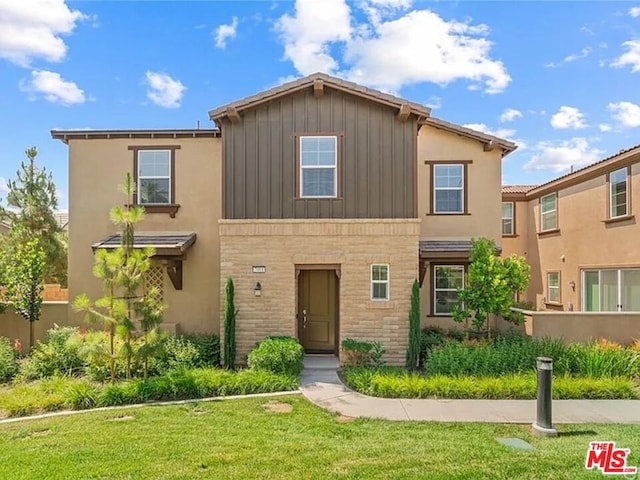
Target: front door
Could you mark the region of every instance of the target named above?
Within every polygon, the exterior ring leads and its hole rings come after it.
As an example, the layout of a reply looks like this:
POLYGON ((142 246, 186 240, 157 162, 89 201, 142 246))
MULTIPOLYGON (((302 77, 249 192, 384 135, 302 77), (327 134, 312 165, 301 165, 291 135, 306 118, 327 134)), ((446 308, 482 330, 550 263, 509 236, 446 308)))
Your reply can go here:
POLYGON ((337 315, 337 279, 335 270, 302 270, 299 275, 298 310, 298 324, 299 338, 306 352, 327 353, 336 353, 337 315))

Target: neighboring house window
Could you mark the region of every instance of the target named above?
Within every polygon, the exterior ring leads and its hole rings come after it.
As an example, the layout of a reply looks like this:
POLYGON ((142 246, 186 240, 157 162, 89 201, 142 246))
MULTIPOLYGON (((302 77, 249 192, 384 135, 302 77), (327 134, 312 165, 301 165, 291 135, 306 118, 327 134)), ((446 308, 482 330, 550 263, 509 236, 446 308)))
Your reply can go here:
POLYGON ((138 203, 143 204, 168 204, 172 203, 173 192, 172 191, 172 150, 139 150, 137 153, 137 187, 138 203))
POLYGON ((464 288, 464 265, 438 265, 433 268, 434 274, 433 283, 434 287, 433 302, 434 307, 432 312, 436 315, 450 315, 454 305, 458 305, 458 290, 464 288))
POLYGON ((337 197, 337 167, 338 165, 337 136, 301 136, 300 141, 300 197, 337 197))
POLYGON ((553 193, 542 197, 541 196, 540 206, 541 231, 553 230, 557 228, 557 193, 553 193))
POLYGON ((547 302, 560 304, 560 272, 547 272, 547 302))
POLYGON ((434 178, 433 185, 434 189, 433 194, 433 213, 464 213, 464 184, 465 186, 464 173, 465 169, 463 164, 435 164, 433 167, 433 174, 434 178))
POLYGON ((625 167, 612 172, 608 175, 609 183, 609 201, 610 207, 609 218, 622 217, 628 215, 628 168, 625 167))
POLYGON ((599 312, 614 312, 618 311, 631 312, 640 312, 640 269, 636 268, 626 269, 582 270, 582 311, 599 312))
POLYGON ((514 202, 502 202, 502 235, 515 235, 514 222, 514 202))
POLYGON ((373 264, 371 267, 371 300, 389 300, 389 266, 385 264, 373 264))

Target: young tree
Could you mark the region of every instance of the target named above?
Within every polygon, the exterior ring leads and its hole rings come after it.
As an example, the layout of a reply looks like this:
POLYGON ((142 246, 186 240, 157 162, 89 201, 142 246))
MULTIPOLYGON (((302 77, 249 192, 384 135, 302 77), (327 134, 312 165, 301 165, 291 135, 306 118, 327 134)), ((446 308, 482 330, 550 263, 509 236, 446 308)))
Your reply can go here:
POLYGON ((56 189, 51 173, 36 166, 37 149, 33 147, 25 151, 28 161, 22 163, 15 180, 8 181, 9 190, 6 200, 8 208, 0 208, 0 219, 6 219, 11 225, 11 230, 3 236, 2 249, 5 258, 14 256, 18 246, 36 238, 40 247, 44 251, 46 266, 44 276, 45 281, 67 285, 67 253, 63 230, 58 224, 54 215, 57 205, 56 189))
POLYGON ((406 362, 406 367, 411 370, 415 370, 417 368, 420 352, 420 288, 418 280, 414 280, 412 287, 411 302, 411 308, 409 314, 409 341, 406 362))
POLYGON ((130 174, 127 174, 121 188, 128 200, 126 206, 116 206, 111 209, 110 216, 113 223, 122 229, 120 247, 110 251, 98 249, 95 256, 94 275, 102 280, 104 296, 93 302, 85 295, 81 295, 75 299, 74 308, 78 311, 85 312, 88 322, 102 322, 109 336, 109 365, 112 382, 115 378, 115 369, 117 356, 125 357, 125 373, 127 377, 131 376, 132 361, 136 352, 134 348, 134 333, 138 327, 142 332, 142 350, 139 354, 143 360, 145 377, 147 372, 147 368, 151 345, 147 340, 154 336, 156 327, 162 322, 162 315, 165 307, 160 300, 156 290, 152 288, 145 288, 144 281, 146 272, 150 269, 154 252, 152 248, 134 249, 135 224, 143 220, 144 212, 142 207, 131 205, 134 187, 130 174), (123 340, 122 352, 117 352, 115 346, 116 335, 120 335, 123 340))
POLYGON ((236 323, 236 317, 238 312, 235 308, 234 293, 234 284, 232 278, 228 277, 225 288, 225 301, 224 324, 224 364, 226 368, 233 369, 235 365, 236 345, 236 337, 235 333, 236 323))
POLYGON ((40 319, 42 301, 43 281, 46 264, 46 256, 37 239, 32 239, 25 243, 16 245, 13 253, 13 257, 6 262, 6 276, 5 280, 6 290, 6 298, 12 305, 17 313, 24 317, 30 323, 29 344, 29 350, 33 347, 34 341, 35 322, 40 319))
POLYGON ((473 240, 470 255, 470 265, 464 288, 458 291, 459 304, 453 308, 452 313, 454 320, 464 322, 468 332, 468 321, 472 318, 472 325, 479 330, 486 326, 488 337, 491 338, 491 331, 488 316, 492 314, 509 318, 510 309, 513 305, 515 294, 526 289, 529 276, 529 268, 525 260, 515 256, 502 259, 497 256, 495 242, 485 238, 473 240))

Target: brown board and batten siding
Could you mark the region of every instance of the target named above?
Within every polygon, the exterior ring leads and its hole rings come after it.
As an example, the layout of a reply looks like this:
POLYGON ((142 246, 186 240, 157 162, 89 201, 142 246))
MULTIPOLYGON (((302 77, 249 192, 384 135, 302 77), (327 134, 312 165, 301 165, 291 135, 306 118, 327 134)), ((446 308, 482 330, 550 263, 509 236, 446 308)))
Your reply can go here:
POLYGON ((416 187, 415 176, 417 121, 413 114, 404 122, 398 118, 398 109, 333 89, 327 86, 321 96, 315 97, 311 87, 244 110, 239 121, 233 122, 228 118, 221 119, 224 142, 224 217, 228 219, 349 218, 415 218, 417 214, 415 202, 416 187), (337 198, 298 198, 298 142, 301 135, 334 135, 338 137, 337 198))

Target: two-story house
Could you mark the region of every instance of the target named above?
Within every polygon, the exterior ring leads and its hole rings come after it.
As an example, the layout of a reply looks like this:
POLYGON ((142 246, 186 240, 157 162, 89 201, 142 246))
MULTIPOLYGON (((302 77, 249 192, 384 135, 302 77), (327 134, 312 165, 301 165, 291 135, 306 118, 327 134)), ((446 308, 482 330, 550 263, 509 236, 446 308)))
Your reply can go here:
POLYGON ((340 342, 347 337, 381 342, 386 349, 389 363, 403 364, 407 345, 411 283, 420 279, 423 323, 448 323, 457 288, 463 285, 471 238, 484 236, 501 242, 501 158, 516 148, 513 143, 433 118, 430 108, 323 74, 315 74, 209 111, 217 128, 208 130, 54 131, 52 136, 69 144, 69 214, 73 220, 69 233, 69 286, 71 299, 81 292, 98 297, 101 284, 91 276, 92 248, 114 248, 120 240, 108 218, 109 207, 124 201, 115 188, 127 171, 133 174, 137 187, 135 202, 144 206, 147 214, 136 235, 135 245, 154 245, 157 263, 152 279, 161 289, 167 306, 166 323, 184 332, 220 332, 226 278, 234 279, 239 359, 266 335, 290 335, 299 339, 307 352, 339 353, 340 342))
POLYGON ((523 298, 536 303, 538 309, 595 312, 640 312, 640 228, 635 217, 637 207, 634 193, 640 192, 640 146, 635 146, 539 186, 506 186, 502 188, 503 208, 502 221, 503 253, 524 255, 531 266, 531 283, 523 298))

